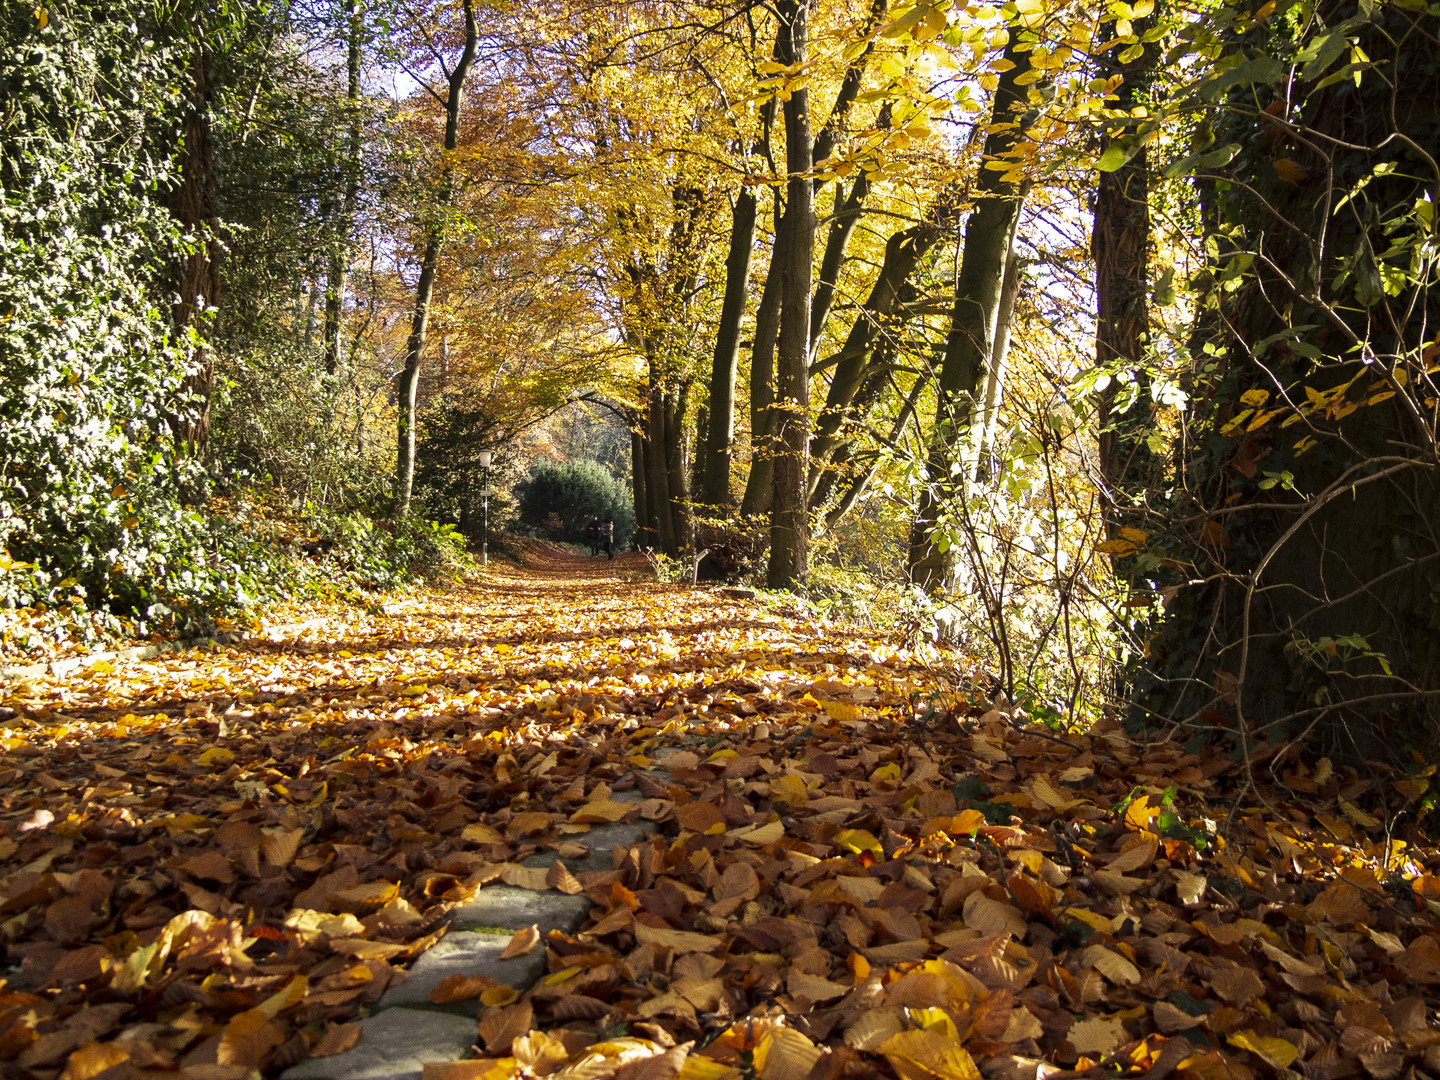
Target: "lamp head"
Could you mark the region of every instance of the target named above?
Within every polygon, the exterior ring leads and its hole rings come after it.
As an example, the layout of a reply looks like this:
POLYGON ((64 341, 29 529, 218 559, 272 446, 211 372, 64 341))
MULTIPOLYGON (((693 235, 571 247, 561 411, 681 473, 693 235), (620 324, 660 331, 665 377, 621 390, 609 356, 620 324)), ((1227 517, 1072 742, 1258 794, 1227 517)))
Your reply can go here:
POLYGON ((478 456, 479 462, 482 468, 488 469, 491 465, 493 457, 493 451, 486 450, 478 452, 478 456))

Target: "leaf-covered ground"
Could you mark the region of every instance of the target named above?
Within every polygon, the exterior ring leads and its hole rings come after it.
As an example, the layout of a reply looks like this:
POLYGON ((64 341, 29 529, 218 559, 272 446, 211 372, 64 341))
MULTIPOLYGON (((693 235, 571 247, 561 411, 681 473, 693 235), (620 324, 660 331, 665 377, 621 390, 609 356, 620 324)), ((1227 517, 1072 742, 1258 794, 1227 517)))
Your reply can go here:
POLYGON ((1247 762, 1178 741, 1137 745, 1115 727, 1057 738, 951 694, 958 662, 702 591, 633 581, 636 557, 596 561, 553 553, 469 586, 397 600, 371 612, 344 607, 280 619, 244 646, 99 667, 61 681, 6 686, 0 812, 0 922, 10 970, 0 994, 0 1054, 5 1077, 238 1080, 350 1045, 357 1018, 444 929, 445 912, 491 882, 586 892, 595 908, 580 933, 543 939, 550 974, 524 995, 478 981, 445 990, 482 999, 477 1062, 436 1075, 798 1080, 874 1075, 914 1080, 1065 1075, 1230 1078, 1300 1074, 1315 1080, 1440 1076, 1440 858, 1412 814, 1429 778, 1273 756, 1247 762), (520 866, 529 855, 577 852, 593 822, 654 821, 652 838, 616 855, 614 871, 575 875, 520 866))

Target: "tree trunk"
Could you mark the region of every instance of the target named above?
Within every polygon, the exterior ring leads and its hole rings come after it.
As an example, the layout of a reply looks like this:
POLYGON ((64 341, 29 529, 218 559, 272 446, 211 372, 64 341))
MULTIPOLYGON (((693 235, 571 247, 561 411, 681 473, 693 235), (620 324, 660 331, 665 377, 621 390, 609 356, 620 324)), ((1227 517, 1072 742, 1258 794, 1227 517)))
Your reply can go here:
POLYGON ((687 383, 676 389, 667 391, 664 398, 665 448, 665 464, 669 488, 669 499, 666 509, 672 541, 666 553, 674 555, 689 547, 691 533, 691 512, 686 464, 687 448, 684 426, 684 418, 688 403, 689 387, 687 383))
POLYGON ((409 513, 413 490, 416 442, 417 410, 416 393, 425 350, 434 284, 445 233, 445 216, 455 192, 454 167, 450 156, 458 144, 458 125, 464 82, 477 48, 478 34, 474 0, 463 0, 466 29, 465 43, 460 58, 448 75, 444 148, 436 206, 437 220, 429 229, 423 253, 410 334, 407 343, 405 363, 398 384, 399 410, 397 437, 396 518, 403 518, 409 513))
POLYGON ((862 172, 857 178, 843 202, 837 198, 837 207, 829 226, 817 284, 811 307, 809 339, 810 343, 810 358, 813 363, 820 338, 832 310, 839 276, 844 264, 845 249, 859 222, 870 186, 867 174, 862 172))
MULTIPOLYGON (((183 256, 174 270, 178 300, 171 315, 178 338, 184 338, 196 321, 218 305, 220 250, 215 236, 219 225, 215 205, 215 162, 209 112, 212 97, 209 50, 197 44, 191 55, 187 106, 181 132, 179 182, 169 193, 169 211, 186 231, 199 239, 196 248, 183 256)), ((184 386, 185 400, 176 414, 176 433, 190 455, 201 459, 207 449, 214 378, 213 358, 209 345, 200 339, 192 351, 190 370, 184 386)), ((198 35, 200 28, 192 28, 190 32, 198 35)))
POLYGON ((644 439, 637 428, 631 428, 632 471, 632 494, 636 523, 635 541, 637 549, 642 550, 648 546, 654 546, 650 536, 650 514, 646 488, 647 464, 644 439))
POLYGON ((783 278, 780 271, 782 240, 786 230, 785 220, 782 214, 776 233, 770 268, 757 309, 754 339, 752 345, 750 380, 751 452, 747 483, 741 506, 741 516, 746 518, 764 513, 769 509, 772 494, 773 458, 772 436, 774 423, 773 406, 775 398, 774 361, 783 292, 783 278))
POLYGON ((672 496, 668 463, 668 443, 666 435, 666 396, 663 386, 656 383, 653 378, 649 393, 647 420, 647 492, 650 502, 657 549, 667 554, 675 551, 675 538, 671 514, 672 496))
MULTIPOLYGON (((777 249, 784 255, 780 268, 784 286, 777 346, 774 474, 767 584, 772 588, 792 588, 803 582, 808 568, 808 517, 806 507, 806 474, 810 425, 808 381, 812 269, 815 227, 813 207, 814 188, 808 175, 813 161, 808 108, 808 92, 803 86, 793 90, 783 105, 786 147, 787 188, 783 238, 777 238, 777 249)), ((783 0, 777 6, 783 35, 777 41, 776 60, 783 65, 803 65, 807 58, 808 0, 783 0)))
POLYGON ((974 185, 977 195, 966 227, 960 268, 957 276, 950 331, 937 378, 937 417, 927 456, 928 481, 922 492, 912 530, 909 569, 911 581, 931 591, 946 585, 954 572, 956 547, 943 554, 932 537, 938 516, 948 502, 963 495, 963 484, 957 488, 952 472, 957 442, 965 439, 994 354, 1004 277, 1012 252, 1026 185, 1005 180, 998 171, 985 168, 986 163, 1004 159, 1021 137, 1028 100, 1027 89, 1016 81, 1031 70, 1031 50, 1018 50, 1019 32, 1011 26, 1003 57, 1013 65, 1000 76, 992 110, 991 125, 1006 125, 987 134, 980 170, 974 185))
POLYGON ((732 505, 730 486, 732 448, 734 433, 734 397, 742 321, 744 317, 753 257, 758 201, 752 188, 744 187, 736 197, 732 213, 732 225, 726 264, 725 286, 710 377, 707 436, 700 444, 702 448, 700 502, 721 512, 732 505))
POLYGON ((360 79, 363 39, 363 24, 359 0, 347 0, 347 102, 351 115, 346 171, 346 183, 339 219, 335 224, 337 235, 330 255, 326 294, 324 358, 327 373, 333 375, 337 372, 342 351, 342 322, 345 288, 351 249, 351 237, 358 200, 362 146, 359 113, 360 79))
POLYGON ((984 479, 987 454, 991 451, 1007 374, 1007 361, 1016 302, 1018 297, 1022 265, 1022 259, 1012 252, 1006 267, 1001 293, 993 351, 987 374, 983 403, 980 440, 977 449, 976 481, 984 479))
MULTIPOLYGON (((1113 371, 1112 378, 1098 396, 1099 466, 1106 485, 1103 494, 1107 528, 1113 539, 1123 526, 1140 524, 1126 508, 1143 497, 1147 435, 1152 421, 1148 402, 1135 400, 1124 414, 1116 414, 1120 369, 1130 369, 1140 378, 1148 334, 1149 245, 1148 168, 1147 152, 1143 147, 1115 171, 1099 172, 1093 223, 1092 252, 1096 266, 1096 366, 1113 371)), ((1125 78, 1118 88, 1115 108, 1128 116, 1138 101, 1159 51, 1153 44, 1135 61, 1110 65, 1125 78)), ((1113 142, 1108 132, 1102 132, 1101 155, 1113 142)), ((1142 34, 1154 20, 1136 21, 1135 31, 1142 34)))

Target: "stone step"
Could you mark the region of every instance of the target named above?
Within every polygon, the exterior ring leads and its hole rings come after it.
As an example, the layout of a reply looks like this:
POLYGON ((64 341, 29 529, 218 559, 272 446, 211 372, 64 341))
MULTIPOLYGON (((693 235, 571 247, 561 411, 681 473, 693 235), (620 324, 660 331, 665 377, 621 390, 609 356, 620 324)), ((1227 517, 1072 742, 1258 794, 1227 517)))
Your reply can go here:
POLYGON ((282 1073, 285 1080, 420 1080, 426 1062, 457 1060, 472 1056, 477 1036, 476 1020, 430 1009, 390 1008, 362 1021, 362 1034, 359 1043, 349 1051, 329 1057, 307 1059, 282 1073))
MULTIPOLYGON (((376 1005, 376 1014, 362 1019, 360 1039, 351 1050, 331 1057, 307 1059, 282 1073, 282 1080, 420 1080, 424 1063, 454 1061, 473 1056, 477 1033, 478 1000, 441 1005, 430 1002, 431 991, 448 975, 485 976, 524 992, 545 973, 546 957, 543 936, 553 929, 572 934, 584 923, 592 905, 587 895, 525 890, 499 883, 483 887, 471 901, 452 910, 447 918, 455 929, 413 963, 404 982, 389 988, 376 1005), (500 956, 516 931, 534 925, 543 937, 528 955, 501 961, 500 956)), ((573 873, 614 870, 613 848, 628 848, 655 830, 654 822, 597 824, 584 837, 586 856, 561 859, 573 873)), ((527 866, 549 867, 558 855, 546 851, 524 861, 527 866)))

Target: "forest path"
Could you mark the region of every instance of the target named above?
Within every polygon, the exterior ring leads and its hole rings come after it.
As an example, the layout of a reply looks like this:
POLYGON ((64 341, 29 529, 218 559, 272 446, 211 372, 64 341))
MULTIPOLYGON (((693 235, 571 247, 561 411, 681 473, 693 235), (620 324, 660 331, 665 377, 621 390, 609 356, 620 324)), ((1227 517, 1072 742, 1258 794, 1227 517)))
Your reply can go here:
POLYGON ((1421 828, 1392 833, 1395 810, 1425 793, 1428 777, 1388 780, 1268 751, 1247 765, 1209 747, 1129 740, 1113 723, 1059 738, 954 695, 955 660, 715 592, 634 579, 640 556, 598 559, 535 545, 522 568, 497 562, 471 583, 398 596, 367 609, 341 605, 280 612, 245 643, 7 684, 0 741, 0 932, 10 969, 0 990, 0 1056, 37 1080, 237 1080, 294 1069, 293 1080, 498 1080, 538 1076, 672 1080, 834 1080, 845 1075, 960 1080, 1036 1080, 1037 1072, 1207 1079, 1290 1075, 1389 1078, 1440 1070, 1435 988, 1440 984, 1440 854, 1421 828), (475 1045, 490 1064, 421 1065, 465 1057, 475 1045))

